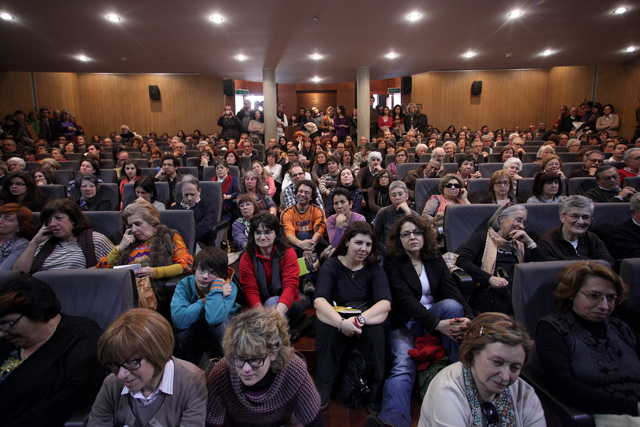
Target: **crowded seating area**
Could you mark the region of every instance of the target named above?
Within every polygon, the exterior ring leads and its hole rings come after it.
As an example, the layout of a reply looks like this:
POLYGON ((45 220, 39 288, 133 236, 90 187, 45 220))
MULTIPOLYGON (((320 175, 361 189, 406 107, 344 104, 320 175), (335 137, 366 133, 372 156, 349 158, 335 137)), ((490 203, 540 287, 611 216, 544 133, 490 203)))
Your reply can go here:
POLYGON ((620 135, 614 105, 595 102, 560 107, 557 121, 524 127, 505 123, 503 128, 433 127, 420 103, 375 106, 371 96, 370 137, 358 136, 357 118, 340 104, 321 110, 312 105, 288 115, 285 104, 277 104, 278 137, 265 140, 264 106, 246 101, 237 112, 230 105, 214 121, 220 129, 211 132, 159 129, 144 135, 124 124, 108 135, 90 135, 67 109, 12 112, 0 125, 0 419, 0 426, 294 425, 323 427, 332 407, 366 408, 365 426, 640 425, 640 175, 640 133, 620 135))

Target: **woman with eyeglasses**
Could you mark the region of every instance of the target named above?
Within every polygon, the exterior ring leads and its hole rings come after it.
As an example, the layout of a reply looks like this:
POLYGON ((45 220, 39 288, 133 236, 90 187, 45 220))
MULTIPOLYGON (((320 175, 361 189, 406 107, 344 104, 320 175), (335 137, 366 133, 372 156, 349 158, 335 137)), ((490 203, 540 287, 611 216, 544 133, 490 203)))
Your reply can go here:
POLYGON ((458 256, 456 265, 470 275, 476 284, 475 288, 469 300, 470 306, 479 312, 491 311, 511 314, 513 310, 511 302, 509 275, 513 266, 518 263, 547 260, 546 256, 531 237, 525 231, 527 212, 525 206, 516 204, 501 206, 488 221, 488 228, 474 233, 466 244, 457 250, 458 256))
POLYGON ((273 309, 256 308, 237 315, 228 327, 223 340, 223 345, 225 357, 217 363, 207 378, 209 397, 206 425, 210 427, 237 426, 275 426, 292 425, 310 427, 320 427, 325 425, 320 408, 320 399, 308 371, 305 360, 297 354, 291 345, 286 318, 273 309))
POLYGON ((594 233, 587 231, 593 220, 594 202, 584 196, 572 195, 560 203, 559 214, 562 225, 546 232, 539 240, 540 247, 544 252, 549 260, 588 260, 592 259, 605 260, 613 267, 615 261, 608 251, 602 240, 594 233))
POLYGON ((268 213, 260 213, 251 217, 247 243, 239 265, 239 277, 244 295, 250 308, 264 307, 273 307, 290 320, 290 325, 295 325, 299 319, 304 309, 299 297, 298 289, 300 268, 295 250, 291 246, 285 235, 284 228, 276 216, 268 213))
POLYGON ((204 426, 207 408, 207 393, 205 375, 198 367, 188 362, 172 357, 174 345, 174 336, 169 322, 158 313, 147 309, 138 308, 129 310, 117 317, 98 340, 98 358, 112 372, 105 380, 93 405, 87 427, 135 426, 204 426))
POLYGON ((521 371, 527 364, 533 352, 534 344, 523 325, 501 313, 484 313, 471 322, 460 347, 460 362, 450 365, 438 373, 431 383, 422 405, 418 427, 454 426, 463 427, 485 426, 490 427, 514 426, 531 427, 546 427, 542 405, 533 388, 519 377, 521 371))
POLYGON ((1 204, 12 203, 17 203, 28 208, 34 212, 40 212, 48 201, 43 192, 39 189, 36 182, 29 172, 25 171, 19 171, 7 174, 3 182, 0 197, 1 204))
POLYGON ((480 203, 487 204, 496 204, 500 205, 515 204, 516 200, 514 196, 514 181, 511 177, 510 173, 503 169, 494 172, 491 177, 489 184, 489 196, 482 199, 480 203))
POLYGON ((21 275, 0 283, 0 397, 0 425, 7 427, 35 426, 56 427, 61 426, 76 411, 92 403, 100 387, 103 371, 98 361, 96 350, 100 329, 94 321, 81 317, 72 317, 61 313, 61 303, 51 288, 43 282, 29 275, 21 275))
POLYGON ((417 216, 407 215, 399 219, 392 228, 387 238, 387 248, 389 252, 384 259, 384 266, 394 303, 387 322, 389 328, 386 332, 387 344, 392 356, 391 369, 384 385, 381 411, 378 417, 371 415, 367 425, 377 425, 388 424, 398 427, 411 427, 411 394, 417 374, 417 363, 407 352, 415 347, 417 338, 430 334, 442 340, 446 354, 454 362, 458 361, 459 343, 468 326, 473 313, 450 274, 445 262, 440 255, 435 234, 426 219, 417 216))
POLYGON ((536 333, 536 347, 538 356, 554 394, 565 403, 591 414, 624 414, 633 416, 634 422, 629 424, 629 418, 616 420, 623 417, 595 415, 596 425, 637 425, 640 419, 640 361, 637 335, 624 321, 610 316, 616 307, 627 298, 629 289, 618 275, 609 268, 595 261, 579 261, 563 268, 559 275, 559 284, 554 294, 556 304, 561 312, 539 320, 536 333))
POLYGON ((440 182, 438 189, 441 195, 432 195, 425 205, 421 216, 425 217, 433 227, 438 235, 443 235, 444 213, 447 206, 458 204, 470 204, 468 197, 468 193, 461 178, 454 174, 447 174, 440 182))

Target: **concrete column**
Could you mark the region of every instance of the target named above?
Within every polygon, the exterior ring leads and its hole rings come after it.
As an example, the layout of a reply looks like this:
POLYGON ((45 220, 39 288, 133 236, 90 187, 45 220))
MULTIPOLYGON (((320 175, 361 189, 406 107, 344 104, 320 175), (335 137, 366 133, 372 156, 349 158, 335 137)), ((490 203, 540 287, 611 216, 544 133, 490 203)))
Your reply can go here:
POLYGON ((359 145, 359 141, 362 136, 365 136, 369 142, 370 140, 370 68, 365 66, 357 67, 357 80, 356 84, 357 90, 357 131, 358 141, 355 143, 359 145))
POLYGON ((263 78, 264 112, 264 141, 267 142, 271 138, 276 138, 277 133, 276 126, 277 99, 275 75, 275 69, 271 68, 263 68, 263 78))

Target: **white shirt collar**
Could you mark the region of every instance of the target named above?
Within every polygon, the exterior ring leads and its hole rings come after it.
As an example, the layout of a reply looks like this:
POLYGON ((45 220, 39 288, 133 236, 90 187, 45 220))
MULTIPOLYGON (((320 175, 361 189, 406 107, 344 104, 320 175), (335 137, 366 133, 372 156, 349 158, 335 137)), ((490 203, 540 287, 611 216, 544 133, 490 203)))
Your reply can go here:
POLYGON ((125 385, 121 391, 121 395, 131 394, 132 397, 139 400, 144 405, 151 403, 156 399, 160 391, 168 395, 173 395, 174 364, 173 360, 169 360, 165 366, 162 379, 158 388, 152 394, 145 398, 141 391, 133 394, 125 385))

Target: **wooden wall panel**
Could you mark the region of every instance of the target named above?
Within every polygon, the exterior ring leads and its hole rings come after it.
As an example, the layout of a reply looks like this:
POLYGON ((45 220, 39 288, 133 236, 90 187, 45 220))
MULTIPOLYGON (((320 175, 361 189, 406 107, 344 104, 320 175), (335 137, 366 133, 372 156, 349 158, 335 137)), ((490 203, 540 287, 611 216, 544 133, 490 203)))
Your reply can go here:
POLYGON ((464 124, 476 130, 487 124, 491 130, 503 127, 512 128, 517 125, 524 128, 539 121, 541 114, 544 110, 547 80, 547 70, 510 70, 506 71, 431 72, 413 75, 411 102, 423 104, 423 110, 429 118, 429 123, 442 131, 452 124, 459 130, 464 124), (476 97, 471 94, 471 84, 477 80, 483 81, 483 93, 476 97))
POLYGON ((34 108, 32 94, 29 72, 0 72, 0 117, 4 124, 4 116, 8 114, 13 114, 16 110, 20 109, 27 113, 34 108))
POLYGON ((84 126, 86 114, 82 111, 80 99, 80 90, 78 76, 76 73, 44 73, 38 72, 34 74, 35 83, 39 106, 47 106, 49 111, 67 109, 76 117, 78 123, 84 126))
POLYGON ((570 108, 574 106, 580 106, 585 99, 590 100, 593 88, 594 66, 580 66, 578 67, 556 67, 549 69, 548 77, 546 111, 544 116, 547 122, 549 128, 558 117, 559 113, 559 106, 566 105, 570 108))
POLYGON ((639 106, 638 99, 640 92, 640 58, 623 64, 615 65, 600 66, 598 72, 596 96, 596 100, 604 105, 610 103, 614 105, 615 111, 619 116, 620 120, 619 135, 628 139, 632 137, 634 133, 636 124, 635 110, 639 106))
POLYGON ((119 128, 123 124, 127 124, 135 132, 146 135, 153 130, 159 134, 163 132, 174 134, 182 128, 187 134, 198 128, 203 133, 209 133, 219 129, 216 123, 224 109, 224 100, 222 78, 198 75, 130 75, 108 74, 79 74, 79 80, 82 108, 86 115, 81 123, 87 133, 104 135, 119 128), (161 99, 156 101, 149 98, 148 85, 159 85, 161 99))
POLYGON ((352 114, 352 110, 356 107, 356 82, 351 82, 349 83, 344 83, 338 84, 336 105, 343 105, 348 115, 352 114))
POLYGON ((304 91, 297 91, 297 109, 304 107, 306 108, 317 107, 321 111, 326 111, 328 106, 332 106, 335 108, 337 100, 337 91, 304 91))

